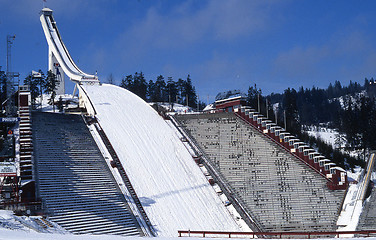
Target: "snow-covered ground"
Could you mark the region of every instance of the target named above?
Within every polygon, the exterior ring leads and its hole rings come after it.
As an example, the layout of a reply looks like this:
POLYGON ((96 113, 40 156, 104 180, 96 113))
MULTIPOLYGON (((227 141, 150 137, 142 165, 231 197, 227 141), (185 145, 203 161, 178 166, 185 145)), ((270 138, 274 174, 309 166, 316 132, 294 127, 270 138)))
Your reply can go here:
POLYGON ((73 108, 78 106, 78 99, 77 97, 70 94, 58 95, 55 98, 55 106, 49 104, 50 94, 43 94, 43 95, 36 98, 36 103, 37 109, 42 111, 45 112, 53 112, 58 113, 59 111, 57 104, 60 99, 60 97, 63 102, 69 102, 71 103, 67 106, 70 108, 73 108), (54 110, 55 107, 55 112, 54 110))
POLYGON ((361 214, 363 205, 362 206, 362 201, 357 199, 361 183, 357 183, 359 184, 350 184, 349 188, 348 189, 346 197, 343 204, 343 207, 337 222, 338 227, 338 231, 355 231, 361 214))
POLYGON ((166 236, 170 237, 177 236, 177 230, 207 230, 230 231, 242 231, 223 204, 215 191, 210 185, 202 172, 197 166, 192 157, 179 138, 163 119, 145 102, 134 94, 122 88, 104 83, 102 86, 84 86, 85 90, 93 103, 97 113, 97 118, 117 153, 145 209, 159 236, 166 236))
POLYGON ((167 111, 171 112, 171 111, 179 113, 190 113, 194 112, 192 108, 188 106, 176 103, 173 103, 171 104, 167 102, 150 102, 149 105, 153 105, 156 104, 161 107, 162 107, 167 111))
MULTIPOLYGON (((37 216, 18 216, 14 215, 12 211, 8 210, 0 210, 0 240, 3 236, 1 233, 6 230, 10 232, 17 233, 17 231, 21 235, 26 235, 27 234, 40 232, 45 233, 63 234, 67 234, 68 232, 59 226, 52 222, 48 222, 51 226, 44 224, 41 217, 37 216)), ((7 237, 3 239, 8 239, 7 237)))
POLYGON ((340 143, 339 138, 340 140, 338 131, 329 128, 323 127, 310 126, 308 131, 307 132, 309 135, 321 140, 330 145, 334 148, 343 147, 343 144, 340 143))

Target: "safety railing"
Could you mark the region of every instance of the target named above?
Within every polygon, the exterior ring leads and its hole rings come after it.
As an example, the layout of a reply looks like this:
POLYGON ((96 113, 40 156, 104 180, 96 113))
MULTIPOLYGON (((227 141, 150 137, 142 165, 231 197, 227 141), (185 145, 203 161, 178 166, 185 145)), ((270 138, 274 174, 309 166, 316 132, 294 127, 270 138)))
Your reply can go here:
POLYGON ((372 237, 376 236, 376 230, 351 231, 326 231, 304 232, 236 232, 214 231, 200 231, 182 230, 178 230, 178 237, 195 237, 218 238, 256 238, 254 237, 261 238, 290 238, 294 236, 299 236, 304 237, 308 239, 313 238, 321 238, 325 237, 331 238, 336 237, 338 238, 346 236, 350 237, 356 235, 360 237, 372 237))

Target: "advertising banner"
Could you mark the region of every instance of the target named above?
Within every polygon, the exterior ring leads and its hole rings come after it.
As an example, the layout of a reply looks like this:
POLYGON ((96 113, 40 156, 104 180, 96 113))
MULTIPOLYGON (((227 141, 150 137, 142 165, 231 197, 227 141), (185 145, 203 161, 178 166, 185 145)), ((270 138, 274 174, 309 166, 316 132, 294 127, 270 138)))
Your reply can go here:
POLYGON ((15 176, 17 175, 17 171, 16 167, 14 163, 2 162, 0 162, 0 177, 11 176, 15 176))

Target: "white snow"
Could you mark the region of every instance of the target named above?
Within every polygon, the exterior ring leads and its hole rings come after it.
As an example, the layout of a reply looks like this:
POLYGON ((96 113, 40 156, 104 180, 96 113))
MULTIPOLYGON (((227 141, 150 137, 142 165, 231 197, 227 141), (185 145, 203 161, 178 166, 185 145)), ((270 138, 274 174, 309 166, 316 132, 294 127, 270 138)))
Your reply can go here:
MULTIPOLYGON (((41 220, 41 216, 18 216, 14 215, 12 211, 8 210, 0 210, 0 232, 6 229, 11 230, 15 233, 18 232, 28 233, 37 232, 52 233, 63 234, 67 234, 68 232, 56 224, 49 221, 51 227, 46 225, 43 227, 36 222, 36 220, 41 220)), ((2 235, 0 233, 0 239, 2 239, 2 235)))
POLYGON ((70 94, 58 95, 55 96, 55 112, 53 109, 53 105, 51 105, 48 103, 51 95, 49 94, 42 94, 44 95, 39 95, 36 99, 36 105, 38 110, 45 112, 53 112, 58 113, 59 111, 58 107, 57 106, 59 99, 61 98, 63 102, 69 101, 70 103, 68 106, 68 108, 74 108, 78 106, 78 99, 77 97, 70 94))
POLYGON ((357 183, 359 184, 350 184, 346 197, 343 204, 342 210, 339 217, 337 222, 338 230, 339 231, 355 231, 362 211, 362 201, 357 198, 359 192, 359 188, 361 184, 362 183, 357 183))
POLYGON ((144 101, 132 93, 122 88, 107 84, 99 86, 83 86, 90 98, 97 112, 97 118, 117 153, 145 209, 159 236, 177 236, 177 230, 206 230, 229 231, 242 231, 236 223, 204 176, 179 138, 163 119, 144 101))
POLYGON ((191 107, 184 105, 176 103, 173 103, 171 104, 167 102, 152 102, 148 104, 150 105, 157 104, 157 105, 162 107, 166 109, 167 111, 171 111, 179 113, 192 113, 193 111, 193 109, 191 107), (172 109, 171 107, 172 105, 172 109))
POLYGON ((113 168, 111 165, 112 158, 106 147, 99 134, 93 124, 89 126, 90 133, 91 133, 101 152, 104 157, 109 168, 114 178, 117 183, 119 188, 123 194, 125 198, 135 217, 146 235, 147 236, 152 236, 147 227, 147 223, 142 219, 141 214, 138 209, 125 184, 123 181, 121 176, 117 168, 113 168))
POLYGON ((338 143, 339 134, 336 130, 324 127, 309 126, 310 130, 306 132, 309 134, 309 135, 321 140, 330 145, 334 148, 341 147, 345 147, 341 144, 340 146, 338 143))
POLYGON ((203 112, 208 112, 215 111, 216 108, 215 108, 214 104, 208 104, 203 110, 203 112))

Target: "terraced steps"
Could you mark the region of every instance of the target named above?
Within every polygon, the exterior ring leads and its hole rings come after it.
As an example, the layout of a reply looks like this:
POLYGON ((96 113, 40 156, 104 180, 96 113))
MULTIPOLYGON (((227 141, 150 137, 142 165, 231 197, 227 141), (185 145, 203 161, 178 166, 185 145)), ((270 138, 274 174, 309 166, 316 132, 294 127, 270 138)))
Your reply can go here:
POLYGON ((36 163, 38 190, 40 196, 51 214, 50 219, 54 221, 72 233, 81 234, 112 234, 130 236, 143 236, 142 230, 127 203, 98 148, 85 124, 80 116, 35 112, 33 116, 33 141, 35 149, 34 158, 36 163))

